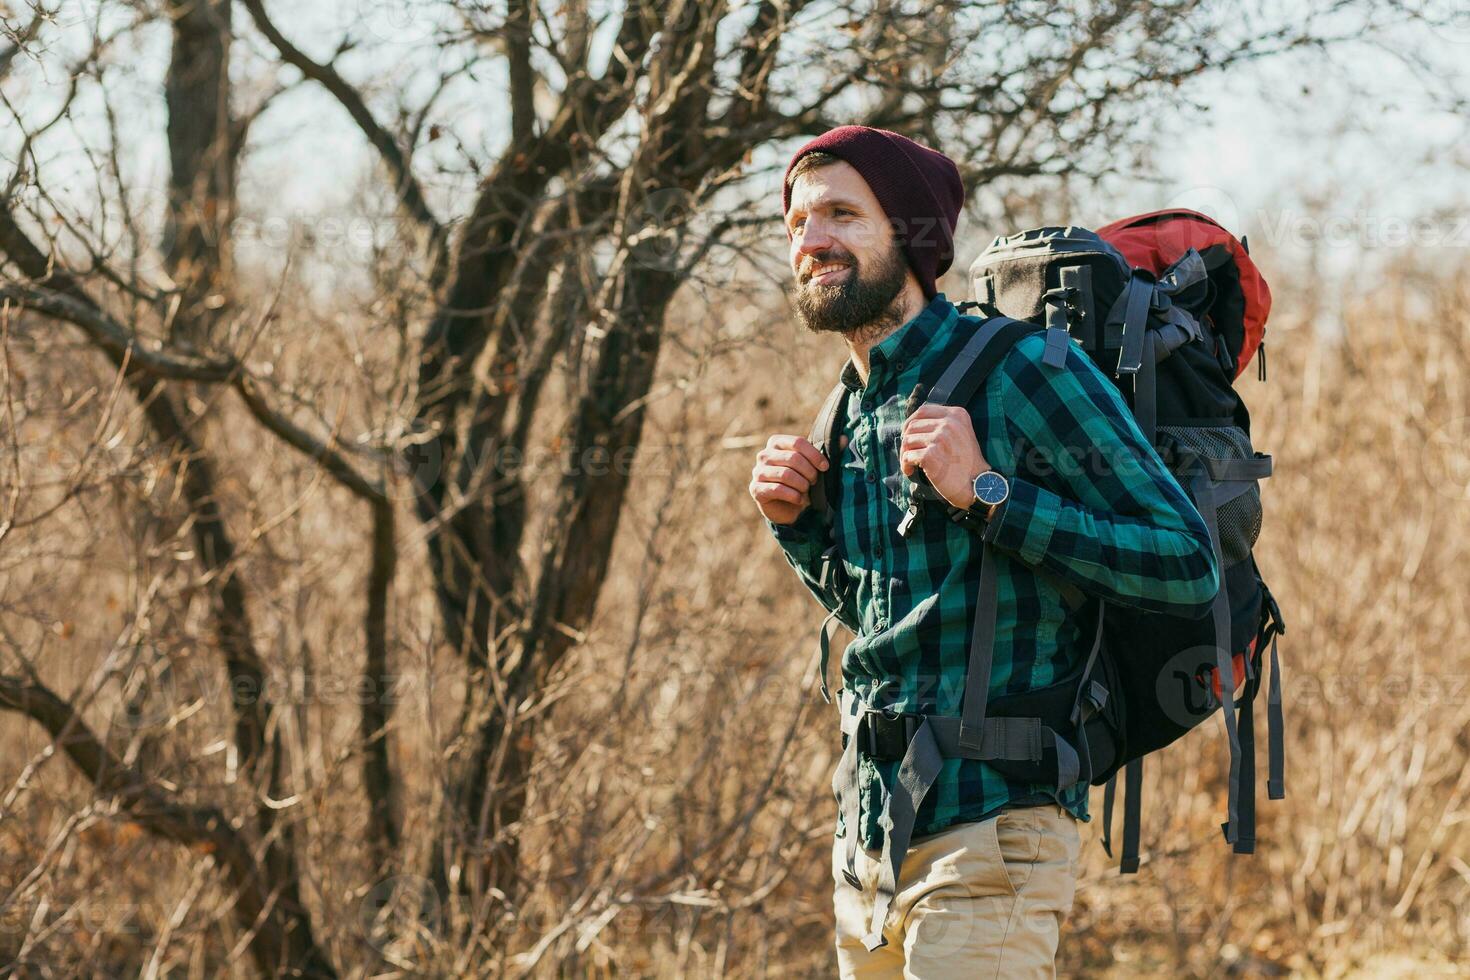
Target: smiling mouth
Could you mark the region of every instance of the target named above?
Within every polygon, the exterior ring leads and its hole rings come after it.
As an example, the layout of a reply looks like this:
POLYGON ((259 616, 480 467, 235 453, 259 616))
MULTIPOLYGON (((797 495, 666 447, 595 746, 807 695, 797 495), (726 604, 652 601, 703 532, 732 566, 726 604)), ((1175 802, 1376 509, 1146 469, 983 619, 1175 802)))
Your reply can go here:
POLYGON ((807 277, 807 282, 821 285, 834 283, 850 270, 851 266, 845 263, 833 263, 829 262, 815 265, 807 277))

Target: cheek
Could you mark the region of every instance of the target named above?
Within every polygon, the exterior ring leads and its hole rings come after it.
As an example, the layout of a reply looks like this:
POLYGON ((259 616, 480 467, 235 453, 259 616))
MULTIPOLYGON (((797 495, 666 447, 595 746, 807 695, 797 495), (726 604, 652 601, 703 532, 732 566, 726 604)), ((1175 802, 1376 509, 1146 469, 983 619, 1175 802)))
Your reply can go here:
POLYGON ((885 243, 880 240, 880 228, 868 221, 854 223, 844 230, 843 242, 846 247, 860 262, 868 260, 880 252, 885 243))

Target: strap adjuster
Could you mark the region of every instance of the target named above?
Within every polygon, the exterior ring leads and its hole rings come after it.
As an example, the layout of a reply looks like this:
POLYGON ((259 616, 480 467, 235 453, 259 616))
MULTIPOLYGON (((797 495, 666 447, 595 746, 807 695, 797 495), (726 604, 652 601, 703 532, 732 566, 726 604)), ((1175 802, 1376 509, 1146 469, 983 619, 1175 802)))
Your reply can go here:
POLYGON ((859 743, 865 754, 878 761, 892 761, 902 759, 924 716, 919 713, 869 709, 862 716, 860 732, 863 741, 859 743))

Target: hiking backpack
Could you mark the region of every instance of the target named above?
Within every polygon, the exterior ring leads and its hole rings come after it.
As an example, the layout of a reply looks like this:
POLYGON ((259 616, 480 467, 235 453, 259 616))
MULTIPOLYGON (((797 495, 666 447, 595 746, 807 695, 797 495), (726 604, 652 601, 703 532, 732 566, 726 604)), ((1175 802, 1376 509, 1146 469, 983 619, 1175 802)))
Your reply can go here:
MULTIPOLYGON (((986 700, 996 609, 993 568, 981 548, 981 579, 961 718, 922 718, 941 754, 983 759, 1007 775, 1059 786, 1068 778, 1104 785, 1103 846, 1112 857, 1111 828, 1118 772, 1125 773, 1122 873, 1138 870, 1143 757, 1172 743, 1219 711, 1224 722, 1229 756, 1229 791, 1224 836, 1236 853, 1252 853, 1255 845, 1255 704, 1269 653, 1270 678, 1267 697, 1269 799, 1284 798, 1283 719, 1276 637, 1285 631, 1280 612, 1252 555, 1263 522, 1258 481, 1271 474, 1271 457, 1253 450, 1249 414, 1233 385, 1255 357, 1265 381, 1264 330, 1271 294, 1242 241, 1197 211, 1167 210, 1117 221, 1096 231, 1050 226, 996 239, 970 266, 975 302, 960 305, 986 318, 927 400, 964 406, 1015 341, 1032 332, 1045 331, 1044 365, 1062 366, 1068 344, 1076 343, 1118 387, 1142 431, 1197 508, 1209 531, 1222 582, 1208 613, 1197 619, 1143 611, 1094 600, 1092 649, 1075 671, 1046 688, 986 700), (960 734, 984 727, 995 743, 980 751, 977 735, 964 746, 960 734)), ((833 462, 811 494, 813 507, 830 518, 846 389, 835 386, 812 428, 811 441, 833 462)), ((891 719, 891 713, 861 709, 843 699, 843 734, 869 748, 911 742, 916 722, 891 719)), ((957 522, 974 519, 943 501, 919 476, 913 497, 945 506, 957 522)), ((843 575, 834 547, 823 561, 823 578, 843 575)), ((828 636, 825 622, 820 633, 824 695, 828 636)))

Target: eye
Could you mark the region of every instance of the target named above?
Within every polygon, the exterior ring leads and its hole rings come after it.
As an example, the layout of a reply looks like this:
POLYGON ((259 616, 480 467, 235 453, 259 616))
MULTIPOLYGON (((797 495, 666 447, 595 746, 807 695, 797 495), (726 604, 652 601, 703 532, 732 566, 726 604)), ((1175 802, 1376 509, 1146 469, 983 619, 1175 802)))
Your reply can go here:
POLYGON ((834 212, 835 215, 842 217, 854 216, 855 213, 845 208, 837 208, 834 212))

